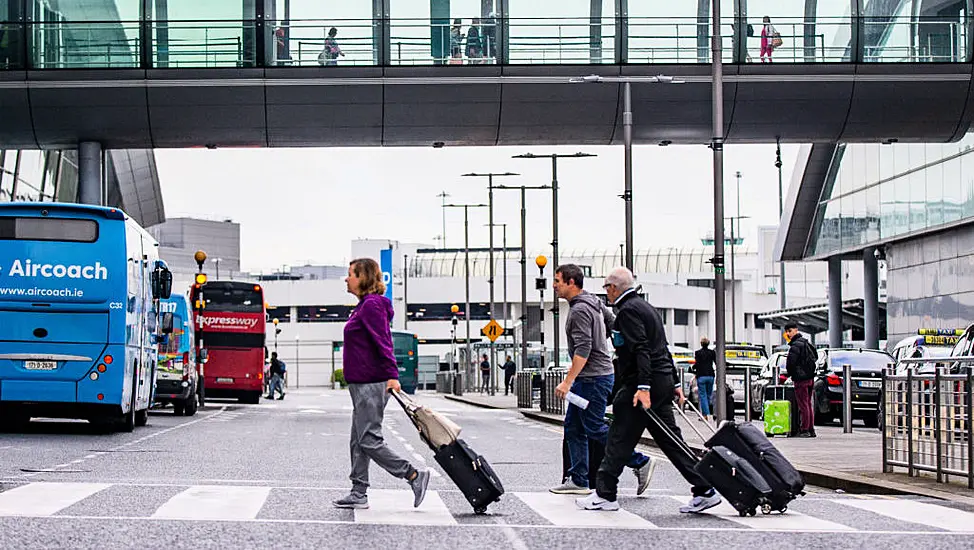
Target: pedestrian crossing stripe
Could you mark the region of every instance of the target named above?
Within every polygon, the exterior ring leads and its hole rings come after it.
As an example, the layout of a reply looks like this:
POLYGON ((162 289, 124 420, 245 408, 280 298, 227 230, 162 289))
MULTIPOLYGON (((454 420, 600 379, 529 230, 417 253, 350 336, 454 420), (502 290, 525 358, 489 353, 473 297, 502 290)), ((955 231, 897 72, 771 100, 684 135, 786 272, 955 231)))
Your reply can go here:
MULTIPOLYGON (((280 510, 271 510, 271 518, 261 514, 269 501, 285 502, 299 494, 307 496, 309 490, 336 491, 322 488, 302 488, 299 492, 287 487, 223 485, 197 485, 187 486, 65 482, 32 482, 0 492, 0 517, 60 518, 65 519, 110 519, 140 521, 199 521, 400 525, 405 526, 457 526, 473 515, 472 511, 456 490, 441 492, 430 490, 420 508, 414 508, 412 490, 369 490, 370 509, 352 511, 327 508, 322 513, 334 519, 293 518, 289 507, 282 513, 291 515, 280 517, 280 510), (140 487, 143 491, 166 490, 152 505, 154 510, 141 516, 123 515, 117 500, 97 497, 113 487, 123 488, 140 487), (103 509, 111 501, 111 509, 103 509), (451 492, 449 500, 442 497, 451 492)), ((714 530, 713 519, 726 522, 726 530, 749 530, 773 532, 837 532, 923 534, 931 529, 937 534, 974 534, 974 513, 919 500, 899 499, 808 498, 807 503, 828 503, 830 519, 819 518, 807 508, 822 510, 822 505, 810 506, 798 512, 804 503, 798 500, 787 513, 741 517, 725 502, 701 515, 711 519, 703 526, 688 517, 685 526, 665 528, 679 531, 714 530), (896 530, 867 530, 840 521, 856 522, 854 508, 860 514, 873 514, 896 526, 896 530)), ((658 521, 673 523, 677 505, 686 502, 687 496, 657 495, 622 499, 623 510, 614 512, 582 511, 575 506, 575 496, 536 492, 512 492, 491 508, 496 521, 484 527, 641 529, 646 530, 661 529, 641 501, 655 510, 661 498, 669 511, 661 514, 658 521), (506 524, 503 519, 513 507, 525 507, 539 518, 538 522, 526 525, 506 524)))

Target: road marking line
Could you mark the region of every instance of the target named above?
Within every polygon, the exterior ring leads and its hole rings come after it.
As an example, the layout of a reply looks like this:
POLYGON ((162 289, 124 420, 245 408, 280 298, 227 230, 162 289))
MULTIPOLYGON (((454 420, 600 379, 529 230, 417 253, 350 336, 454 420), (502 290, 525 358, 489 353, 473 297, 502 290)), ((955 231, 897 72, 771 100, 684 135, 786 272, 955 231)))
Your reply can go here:
POLYGON ((974 530, 974 514, 951 508, 910 500, 898 500, 894 501, 884 500, 856 501, 846 500, 832 500, 835 502, 847 506, 864 510, 902 521, 933 527, 954 532, 969 532, 974 530))
MULTIPOLYGON (((759 513, 753 517, 741 517, 737 510, 724 500, 721 504, 702 513, 753 528, 774 531, 827 531, 831 532, 844 531, 855 531, 854 528, 834 522, 817 518, 789 510, 784 514, 774 513, 767 515, 759 513)), ((681 503, 686 501, 686 497, 676 496, 669 497, 681 503)))
POLYGON ((156 510, 152 517, 161 519, 238 520, 254 520, 263 506, 270 492, 271 487, 209 486, 193 486, 176 495, 156 510))
POLYGON ((0 516, 49 516, 111 486, 111 484, 96 483, 35 482, 0 493, 0 516))
POLYGON ((419 461, 424 463, 427 461, 426 460, 423 456, 418 453, 415 453, 415 452, 411 455, 419 461))
POLYGON ((413 446, 405 442, 403 439, 404 447, 407 451, 412 452, 415 450, 413 446))
POLYGON ((423 504, 418 508, 413 507, 412 493, 400 490, 370 490, 368 495, 371 508, 363 510, 355 510, 355 523, 406 525, 457 525, 456 520, 436 491, 428 491, 423 504))
POLYGON ((550 493, 523 493, 519 492, 514 495, 553 525, 569 527, 612 528, 627 528, 650 529, 657 528, 654 524, 639 516, 623 510, 608 512, 585 510, 579 509, 574 502, 578 495, 558 495, 550 493))

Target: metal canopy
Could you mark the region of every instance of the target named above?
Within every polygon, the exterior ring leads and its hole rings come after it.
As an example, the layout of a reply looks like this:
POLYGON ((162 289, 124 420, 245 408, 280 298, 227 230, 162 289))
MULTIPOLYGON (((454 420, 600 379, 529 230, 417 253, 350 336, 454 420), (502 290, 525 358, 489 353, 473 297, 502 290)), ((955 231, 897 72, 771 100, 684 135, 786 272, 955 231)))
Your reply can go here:
MULTIPOLYGON (((779 328, 791 322, 798 324, 800 328, 813 333, 825 332, 829 329, 828 310, 828 303, 823 303, 785 309, 759 314, 757 318, 779 328)), ((864 299, 855 299, 842 302, 842 329, 864 329, 864 299)), ((879 315, 881 330, 886 324, 886 303, 881 301, 879 305, 879 315)))

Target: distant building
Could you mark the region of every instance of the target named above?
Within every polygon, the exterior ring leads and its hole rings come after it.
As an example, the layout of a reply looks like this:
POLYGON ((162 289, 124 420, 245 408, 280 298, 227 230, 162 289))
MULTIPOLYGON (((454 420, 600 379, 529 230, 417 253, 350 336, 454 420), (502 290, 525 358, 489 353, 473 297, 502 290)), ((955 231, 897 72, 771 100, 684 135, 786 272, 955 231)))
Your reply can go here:
POLYGON ((209 276, 227 279, 240 277, 240 225, 231 220, 215 221, 191 218, 171 218, 163 223, 147 228, 160 244, 160 255, 181 281, 198 270, 193 256, 197 250, 203 250, 207 255, 206 270, 209 276))

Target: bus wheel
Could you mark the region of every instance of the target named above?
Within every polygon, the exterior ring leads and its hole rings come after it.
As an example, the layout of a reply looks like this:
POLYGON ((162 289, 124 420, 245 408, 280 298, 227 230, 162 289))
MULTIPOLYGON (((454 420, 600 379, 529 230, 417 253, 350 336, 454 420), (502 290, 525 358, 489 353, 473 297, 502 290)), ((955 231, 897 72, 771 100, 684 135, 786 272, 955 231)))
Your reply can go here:
POLYGON ((119 425, 119 430, 123 432, 133 432, 136 425, 135 418, 134 404, 131 410, 127 413, 123 414, 120 420, 119 425))
POLYGON ((196 396, 194 395, 187 400, 185 404, 185 408, 184 412, 185 416, 194 416, 198 410, 196 396))
POLYGON ((175 416, 182 416, 185 414, 186 404, 175 402, 173 404, 174 412, 175 416))
POLYGON ((246 404, 259 404, 262 393, 263 392, 258 391, 254 392, 249 392, 240 397, 239 401, 246 404))
POLYGON ((135 425, 141 427, 147 425, 148 417, 148 409, 136 411, 134 415, 135 419, 135 425))

